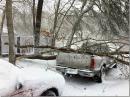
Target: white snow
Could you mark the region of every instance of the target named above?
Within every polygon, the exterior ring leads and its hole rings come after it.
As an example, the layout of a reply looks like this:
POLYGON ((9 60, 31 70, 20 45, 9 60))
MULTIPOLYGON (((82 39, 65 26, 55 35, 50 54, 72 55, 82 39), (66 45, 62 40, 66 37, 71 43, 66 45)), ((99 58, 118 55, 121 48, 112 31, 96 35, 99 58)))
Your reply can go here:
POLYGON ((23 59, 19 60, 15 63, 22 68, 23 67, 35 67, 46 68, 51 67, 56 65, 56 61, 54 60, 48 60, 50 61, 45 60, 33 59, 35 60, 29 59, 23 59))
POLYGON ((67 83, 63 94, 65 96, 128 96, 129 94, 129 80, 127 79, 114 79, 108 75, 109 77, 109 78, 107 77, 104 81, 103 83, 99 84, 100 83, 95 83, 93 80, 85 78, 77 77, 78 78, 73 77, 69 78, 66 78, 67 83))
POLYGON ((9 93, 13 92, 15 89, 15 85, 17 82, 17 78, 16 77, 19 71, 18 71, 17 67, 14 66, 8 62, 1 59, 0 60, 0 96, 5 96, 9 93))

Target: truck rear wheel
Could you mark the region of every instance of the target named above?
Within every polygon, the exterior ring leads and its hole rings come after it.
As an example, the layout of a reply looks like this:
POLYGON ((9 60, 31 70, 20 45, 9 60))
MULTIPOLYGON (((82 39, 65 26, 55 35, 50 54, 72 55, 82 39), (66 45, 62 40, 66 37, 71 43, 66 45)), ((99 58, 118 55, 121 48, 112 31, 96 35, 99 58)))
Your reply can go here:
POLYGON ((94 76, 94 78, 95 82, 102 83, 102 78, 98 76, 94 76))
POLYGON ((105 75, 105 67, 102 67, 101 69, 94 77, 95 82, 102 83, 104 79, 105 75))

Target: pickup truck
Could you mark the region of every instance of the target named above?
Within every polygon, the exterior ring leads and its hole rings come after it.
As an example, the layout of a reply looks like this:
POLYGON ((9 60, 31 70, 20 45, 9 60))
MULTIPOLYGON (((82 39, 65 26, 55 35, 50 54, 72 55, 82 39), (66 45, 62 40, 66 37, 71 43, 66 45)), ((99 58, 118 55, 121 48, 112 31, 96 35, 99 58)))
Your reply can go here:
POLYGON ((86 54, 69 53, 59 53, 56 59, 56 65, 57 63, 56 69, 60 72, 66 75, 79 75, 85 77, 93 77, 96 82, 101 83, 102 83, 102 77, 106 69, 108 69, 114 67, 115 65, 111 63, 113 61, 107 57, 102 57, 94 55, 86 54))

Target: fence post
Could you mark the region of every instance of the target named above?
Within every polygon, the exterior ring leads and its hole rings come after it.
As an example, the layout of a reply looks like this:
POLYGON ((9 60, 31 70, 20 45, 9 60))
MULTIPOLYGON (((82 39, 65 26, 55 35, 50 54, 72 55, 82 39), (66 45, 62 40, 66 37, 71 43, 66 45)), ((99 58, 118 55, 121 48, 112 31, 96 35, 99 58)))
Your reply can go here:
POLYGON ((17 53, 21 54, 20 53, 20 37, 17 37, 17 53))

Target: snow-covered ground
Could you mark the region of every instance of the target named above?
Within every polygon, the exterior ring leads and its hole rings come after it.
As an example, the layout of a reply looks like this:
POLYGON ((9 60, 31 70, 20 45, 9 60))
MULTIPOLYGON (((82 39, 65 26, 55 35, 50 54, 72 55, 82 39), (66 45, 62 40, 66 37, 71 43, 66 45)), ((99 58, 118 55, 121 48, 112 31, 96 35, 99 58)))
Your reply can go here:
MULTIPOLYGON (((78 76, 74 77, 65 77, 66 79, 66 85, 64 89, 62 97, 63 96, 129 96, 129 79, 127 78, 125 78, 124 74, 122 74, 121 69, 120 71, 119 66, 117 69, 113 69, 109 71, 106 75, 105 80, 100 84, 93 81, 92 79, 88 78, 83 78, 78 76)), ((54 60, 48 61, 35 59, 35 60, 28 59, 24 60, 26 59, 18 61, 17 60, 17 65, 21 67, 29 67, 31 66, 45 68, 54 68, 55 64, 56 66, 56 61, 54 60)), ((129 73, 125 71, 126 72, 122 72, 125 73, 129 73)), ((121 66, 120 68, 122 68, 121 66)))
POLYGON ((109 78, 105 80, 102 84, 95 83, 93 80, 85 78, 77 77, 78 78, 74 77, 73 77, 71 78, 67 78, 66 81, 67 81, 66 86, 64 90, 64 91, 63 95, 66 96, 128 96, 129 94, 129 81, 124 79, 113 79, 109 78))

